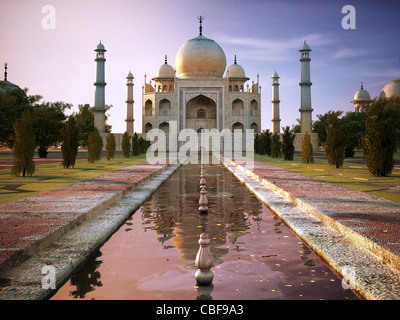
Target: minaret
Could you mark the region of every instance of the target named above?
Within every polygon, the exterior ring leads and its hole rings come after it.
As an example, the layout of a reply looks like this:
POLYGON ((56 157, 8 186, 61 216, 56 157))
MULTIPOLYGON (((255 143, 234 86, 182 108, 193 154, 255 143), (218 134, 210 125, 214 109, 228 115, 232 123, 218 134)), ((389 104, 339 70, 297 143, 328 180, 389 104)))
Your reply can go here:
POLYGON ((280 104, 279 95, 279 83, 278 78, 279 80, 279 75, 275 72, 271 77, 272 79, 272 120, 271 118, 272 126, 272 133, 280 133, 280 117, 279 102, 280 104))
POLYGON ((131 72, 131 70, 126 77, 127 81, 127 98, 126 102, 127 106, 126 130, 129 134, 133 134, 134 132, 134 114, 133 107, 134 103, 133 94, 133 85, 134 87, 133 80, 134 78, 131 72))
POLYGON ((311 60, 309 56, 310 49, 305 40, 302 47, 299 51, 301 52, 301 56, 300 60, 301 64, 301 81, 299 84, 301 87, 301 106, 299 110, 301 114, 300 117, 301 133, 305 133, 307 132, 310 134, 312 131, 312 113, 313 109, 311 107, 311 86, 312 84, 310 80, 310 62, 311 60))
POLYGON ((106 87, 105 78, 105 63, 106 59, 104 58, 104 54, 106 51, 104 45, 100 42, 95 50, 96 54, 96 82, 94 83, 95 87, 95 99, 94 103, 95 107, 94 126, 98 129, 99 133, 105 133, 105 85, 106 87))

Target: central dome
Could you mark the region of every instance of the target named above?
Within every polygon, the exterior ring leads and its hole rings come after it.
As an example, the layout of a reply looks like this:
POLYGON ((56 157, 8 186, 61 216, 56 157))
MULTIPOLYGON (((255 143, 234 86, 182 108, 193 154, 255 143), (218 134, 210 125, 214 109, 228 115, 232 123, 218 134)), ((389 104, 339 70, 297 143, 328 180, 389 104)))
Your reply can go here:
POLYGON ((220 46, 213 40, 200 35, 200 36, 189 40, 179 48, 175 62, 176 70, 178 78, 222 78, 226 67, 226 58, 224 52, 220 46))
POLYGON ((379 96, 379 98, 383 98, 400 97, 400 77, 399 79, 393 80, 388 83, 382 90, 379 96))

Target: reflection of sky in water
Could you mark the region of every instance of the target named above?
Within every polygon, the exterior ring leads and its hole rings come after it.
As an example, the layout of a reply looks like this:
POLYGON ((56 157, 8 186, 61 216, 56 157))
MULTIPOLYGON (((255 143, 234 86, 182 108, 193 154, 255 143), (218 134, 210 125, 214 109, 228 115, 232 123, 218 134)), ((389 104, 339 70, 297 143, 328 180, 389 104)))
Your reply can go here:
POLYGON ((211 241, 210 249, 213 254, 215 264, 222 263, 222 256, 228 252, 227 243, 235 245, 233 250, 240 251, 241 247, 240 236, 245 235, 252 224, 256 225, 262 211, 262 205, 255 196, 251 193, 227 170, 221 170, 222 167, 214 165, 205 166, 206 174, 206 185, 209 213, 200 215, 198 211, 200 190, 199 185, 200 177, 199 170, 194 170, 192 166, 185 165, 158 190, 142 207, 142 216, 144 228, 156 231, 159 240, 165 249, 176 248, 181 255, 181 259, 194 261, 197 252, 199 236, 203 230, 207 232, 211 241))
POLYGON ((240 299, 357 299, 350 290, 343 290, 340 279, 293 234, 290 229, 251 193, 227 170, 221 165, 205 165, 208 205, 208 214, 198 214, 199 198, 200 165, 184 165, 170 177, 120 228, 55 295, 54 299, 197 299, 209 298, 234 300, 240 299), (214 279, 212 288, 194 288, 195 257, 199 248, 198 240, 200 235, 205 229, 211 241, 210 249, 214 259, 214 279))

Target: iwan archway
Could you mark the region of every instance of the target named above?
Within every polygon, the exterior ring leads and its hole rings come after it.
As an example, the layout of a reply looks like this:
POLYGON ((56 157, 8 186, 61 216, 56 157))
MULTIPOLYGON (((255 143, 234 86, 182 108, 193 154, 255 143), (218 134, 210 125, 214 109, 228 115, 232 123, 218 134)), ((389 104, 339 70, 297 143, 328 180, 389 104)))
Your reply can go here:
POLYGON ((195 130, 197 132, 201 129, 212 129, 217 128, 217 110, 216 103, 211 99, 201 94, 189 100, 186 105, 186 128, 190 128, 195 130))

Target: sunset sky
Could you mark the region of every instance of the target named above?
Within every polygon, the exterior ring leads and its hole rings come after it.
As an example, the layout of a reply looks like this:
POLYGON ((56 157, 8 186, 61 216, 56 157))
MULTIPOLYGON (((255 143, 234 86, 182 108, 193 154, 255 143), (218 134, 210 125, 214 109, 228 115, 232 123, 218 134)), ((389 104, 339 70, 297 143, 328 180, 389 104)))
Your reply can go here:
MULTIPOLYGON (((95 58, 95 49, 100 40, 106 48, 106 104, 113 105, 109 121, 114 133, 125 132, 126 103, 126 76, 131 69, 135 79, 135 131, 141 132, 142 87, 145 72, 148 80, 155 76, 158 68, 164 61, 164 55, 168 55, 168 63, 175 67, 175 55, 182 44, 198 35, 198 15, 204 16, 203 35, 216 41, 225 52, 228 66, 233 63, 234 54, 250 79, 249 84, 259 76, 262 88, 261 95, 261 129, 271 129, 271 75, 276 71, 280 77, 280 95, 281 127, 294 124, 300 116, 300 55, 299 50, 305 39, 310 46, 313 118, 330 110, 354 111, 354 106, 350 103, 362 80, 373 99, 389 81, 400 77, 400 1, 352 1, 329 1, 205 0, 200 1, 186 0, 95 0, 45 0, 0 0, 0 67, 8 61, 8 80, 22 88, 28 87, 30 95, 42 95, 44 101, 63 101, 73 104, 73 108, 69 113, 76 111, 79 104, 94 104, 95 58), (356 10, 356 29, 342 29, 343 5, 353 5, 356 10), (41 11, 46 4, 55 7, 55 29, 44 29, 41 24, 46 15, 41 11)), ((0 77, 3 81, 3 69, 0 77)))

